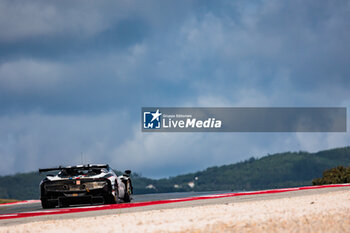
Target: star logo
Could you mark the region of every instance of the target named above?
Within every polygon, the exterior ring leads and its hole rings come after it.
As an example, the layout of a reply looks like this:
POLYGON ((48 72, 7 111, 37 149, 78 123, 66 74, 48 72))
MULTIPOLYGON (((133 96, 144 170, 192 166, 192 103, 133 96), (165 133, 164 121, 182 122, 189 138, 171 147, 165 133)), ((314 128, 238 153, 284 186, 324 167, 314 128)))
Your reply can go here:
POLYGON ((159 116, 163 115, 161 114, 163 113, 159 113, 159 109, 156 109, 158 110, 154 113, 151 113, 151 114, 153 117, 151 121, 152 122, 155 120, 159 121, 159 116))
POLYGON ((157 129, 161 128, 161 116, 162 114, 158 108, 156 111, 148 111, 150 112, 144 111, 143 114, 143 128, 146 129, 157 129))

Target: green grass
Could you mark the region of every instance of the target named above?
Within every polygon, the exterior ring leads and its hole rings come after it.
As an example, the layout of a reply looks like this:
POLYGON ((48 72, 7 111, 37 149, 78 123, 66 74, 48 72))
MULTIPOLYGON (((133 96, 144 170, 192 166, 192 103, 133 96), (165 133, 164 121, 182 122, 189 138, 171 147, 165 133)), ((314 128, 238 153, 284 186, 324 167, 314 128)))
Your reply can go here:
POLYGON ((16 202, 20 200, 10 199, 0 199, 0 204, 9 203, 16 202))

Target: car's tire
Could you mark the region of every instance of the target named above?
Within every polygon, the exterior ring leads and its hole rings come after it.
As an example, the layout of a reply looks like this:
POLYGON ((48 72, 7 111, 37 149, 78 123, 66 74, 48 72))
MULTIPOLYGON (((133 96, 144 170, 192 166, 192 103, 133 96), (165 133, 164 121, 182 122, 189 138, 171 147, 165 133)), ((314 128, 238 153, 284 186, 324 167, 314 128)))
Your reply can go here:
POLYGON ((117 204, 118 202, 118 201, 117 197, 112 194, 108 195, 110 196, 107 196, 106 200, 106 204, 117 204))
POLYGON ((115 191, 115 195, 112 194, 112 193, 105 198, 106 205, 107 204, 118 204, 119 202, 119 198, 118 185, 116 180, 115 183, 116 181, 115 186, 116 186, 115 191))
POLYGON ((130 202, 132 198, 131 195, 132 195, 131 184, 129 180, 127 180, 125 186, 125 192, 123 200, 125 202, 130 202))
POLYGON ((42 208, 45 209, 53 208, 57 205, 56 204, 55 202, 51 202, 45 199, 42 199, 41 202, 42 208))

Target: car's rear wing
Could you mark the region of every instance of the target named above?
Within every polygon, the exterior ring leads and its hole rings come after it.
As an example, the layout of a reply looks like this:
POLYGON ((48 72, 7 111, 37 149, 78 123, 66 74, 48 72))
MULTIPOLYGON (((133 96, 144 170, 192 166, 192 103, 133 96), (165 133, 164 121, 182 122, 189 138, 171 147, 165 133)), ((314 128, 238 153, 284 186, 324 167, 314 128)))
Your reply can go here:
POLYGON ((51 171, 64 170, 74 169, 79 170, 93 169, 104 168, 108 169, 109 167, 109 165, 107 164, 86 164, 88 165, 83 165, 69 166, 65 167, 61 166, 53 168, 45 168, 39 169, 39 173, 51 171))

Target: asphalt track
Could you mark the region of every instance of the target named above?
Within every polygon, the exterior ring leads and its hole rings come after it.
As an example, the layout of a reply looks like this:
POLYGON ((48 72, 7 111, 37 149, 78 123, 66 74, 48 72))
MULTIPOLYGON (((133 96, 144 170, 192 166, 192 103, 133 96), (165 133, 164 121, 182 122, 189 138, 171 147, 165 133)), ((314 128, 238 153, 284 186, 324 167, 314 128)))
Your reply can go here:
MULTIPOLYGON (((163 193, 149 194, 137 195, 133 195, 133 198, 132 203, 148 202, 153 201, 165 200, 169 199, 182 198, 192 197, 206 195, 210 195, 222 193, 229 193, 227 192, 180 192, 176 193, 163 193)), ((27 212, 37 211, 41 211, 43 210, 41 206, 41 204, 39 200, 32 200, 28 201, 25 201, 12 204, 13 203, 4 204, 0 204, 0 216, 6 214, 20 213, 27 212)), ((83 206, 72 206, 70 207, 76 208, 80 208, 83 206)), ((88 206, 90 205, 86 205, 84 206, 88 206)))
POLYGON ((250 192, 230 193, 182 193, 160 194, 135 195, 133 202, 129 204, 104 205, 92 206, 85 206, 65 208, 59 208, 48 210, 43 210, 38 202, 9 205, 0 205, 0 226, 24 223, 35 221, 41 221, 57 219, 66 219, 97 216, 133 212, 164 209, 186 207, 200 206, 214 204, 223 204, 235 202, 244 202, 275 199, 296 197, 297 196, 312 195, 346 190, 350 192, 350 184, 336 185, 314 186, 295 188, 267 190, 250 192))

